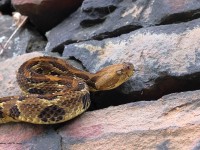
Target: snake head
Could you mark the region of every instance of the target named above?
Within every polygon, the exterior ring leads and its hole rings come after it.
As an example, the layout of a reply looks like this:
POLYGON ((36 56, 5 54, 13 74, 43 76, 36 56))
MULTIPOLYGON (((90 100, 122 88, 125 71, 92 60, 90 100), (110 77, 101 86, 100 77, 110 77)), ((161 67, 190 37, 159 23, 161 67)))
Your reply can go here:
POLYGON ((97 72, 91 80, 94 84, 95 85, 91 88, 91 91, 108 90, 109 90, 113 89, 117 87, 126 81, 132 76, 134 72, 134 68, 133 64, 129 63, 124 63, 120 64, 117 64, 109 66, 108 66, 97 72))

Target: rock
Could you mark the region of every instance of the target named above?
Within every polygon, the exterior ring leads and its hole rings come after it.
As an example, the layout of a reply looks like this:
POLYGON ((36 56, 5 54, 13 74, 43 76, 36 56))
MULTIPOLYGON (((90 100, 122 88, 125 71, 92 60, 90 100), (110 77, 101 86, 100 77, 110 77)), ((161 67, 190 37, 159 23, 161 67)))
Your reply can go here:
POLYGON ((51 149, 56 150, 60 150, 61 148, 60 142, 61 138, 56 132, 56 131, 51 128, 50 126, 34 125, 26 123, 10 123, 8 124, 4 124, 0 125, 0 149, 3 150, 3 149, 16 150, 28 149, 37 150, 51 149))
MULTIPOLYGON (((200 2, 196 0, 186 1, 172 1, 168 0, 162 1, 155 0, 153 1, 141 0, 133 1, 129 0, 125 1, 119 0, 103 0, 100 2, 96 0, 85 0, 81 8, 62 23, 47 34, 49 42, 46 51, 58 50, 61 54, 66 43, 63 56, 75 58, 79 59, 90 72, 95 72, 105 66, 126 61, 133 63, 136 69, 135 74, 130 80, 115 90, 92 94, 92 105, 90 110, 115 105, 123 104, 125 105, 115 106, 99 110, 89 111, 80 116, 60 125, 34 125, 26 123, 11 123, 0 125, 0 149, 31 149, 35 150, 52 149, 85 149, 128 149, 191 149, 196 150, 200 149, 200 108, 200 90, 195 90, 200 88, 199 72, 200 70, 199 57, 200 35, 200 19, 193 20, 199 17, 199 6, 200 2), (152 99, 156 101, 147 101, 133 102, 137 100, 148 100, 152 99), (189 91, 167 95, 166 94, 180 91, 189 91), (171 24, 179 21, 183 23, 176 24, 171 24), (184 23, 183 21, 194 20, 189 22, 184 23)), ((6 96, 17 95, 21 93, 16 82, 15 72, 23 62, 33 57, 44 55, 43 53, 31 53, 3 60, 9 57, 27 52, 27 43, 28 38, 22 40, 22 44, 23 48, 17 49, 9 48, 16 51, 4 51, 0 64, 0 97, 6 96)), ((7 38, 1 36, 2 41, 7 38)), ((3 29, 8 26, 3 24, 3 29)), ((18 40, 14 39, 10 44, 18 40)), ((33 43, 30 47, 35 46, 33 43)))
POLYGON ((11 0, 1 0, 0 3, 0 12, 8 14, 11 14, 11 12, 13 9, 11 7, 11 0))
POLYGON ((46 44, 46 42, 44 38, 35 30, 22 27, 20 29, 14 36, 10 41, 5 49, 2 52, 2 48, 6 42, 17 28, 14 24, 13 19, 12 17, 4 15, 2 15, 1 17, 0 15, 0 20, 1 24, 0 29, 0 44, 1 42, 0 49, 0 61, 2 61, 8 58, 10 58, 14 56, 16 56, 29 52, 34 48, 35 51, 43 51, 46 44), (33 44, 33 43, 35 43, 34 47, 33 44))
POLYGON ((200 3, 198 0, 185 1, 175 0, 177 1, 169 0, 162 1, 158 0, 151 1, 147 0, 139 0, 135 1, 129 0, 100 0, 102 1, 94 0, 85 0, 80 8, 73 14, 57 26, 48 32, 47 36, 48 40, 48 44, 45 51, 58 51, 62 53, 64 44, 69 44, 93 39, 97 40, 101 40, 107 38, 116 37, 122 34, 128 33, 137 29, 144 27, 159 25, 191 20, 199 17, 199 13, 200 3))
MULTIPOLYGON (((129 150, 138 148, 139 149, 199 149, 200 123, 200 111, 199 107, 200 103, 200 90, 189 92, 176 93, 165 96, 156 101, 144 101, 117 106, 94 111, 87 112, 76 118, 60 125, 34 125, 26 123, 9 123, 0 125, 0 149, 31 149, 36 150, 51 149, 55 150, 80 149, 125 149, 129 150)), ((18 67, 25 61, 33 57, 44 55, 44 54, 36 52, 19 56, 0 62, 0 97, 19 94, 20 92, 15 79, 15 73, 18 67)), ((126 102, 126 99, 121 99, 121 102, 126 102)))
MULTIPOLYGON (((13 150, 29 149, 36 150, 40 150, 49 149, 58 150, 62 149, 60 144, 61 138, 54 129, 54 127, 57 128, 57 125, 52 126, 42 125, 34 125, 26 123, 8 123, 6 124, 1 124, 0 127, 0 150, 6 149, 13 150)), ((16 81, 16 72, 22 63, 31 58, 39 56, 43 56, 44 54, 38 52, 34 52, 34 53, 25 54, 20 56, 14 57, 1 62, 0 63, 0 87, 1 91, 0 93, 0 97, 16 95, 20 95, 21 91, 16 81)))
MULTIPOLYGON (((130 101, 141 100, 156 99, 166 94, 181 91, 198 89, 200 84, 199 76, 200 66, 200 47, 200 35, 199 37, 200 29, 200 18, 186 23, 158 26, 145 28, 134 31, 116 38, 112 38, 99 41, 94 40, 82 42, 74 44, 66 45, 63 56, 70 57, 72 56, 81 61, 89 72, 95 72, 104 67, 111 64, 126 62, 131 62, 136 67, 135 75, 119 89, 128 96, 122 99, 125 99, 130 101)), ((100 99, 107 101, 112 101, 111 104, 115 103, 116 99, 120 100, 120 99, 106 96, 100 99)))
POLYGON ((34 53, 26 54, 20 56, 5 60, 5 61, 0 62, 0 87, 1 91, 0 93, 0 97, 10 96, 13 95, 17 95, 21 93, 21 90, 20 90, 16 80, 16 72, 23 62, 24 62, 31 58, 38 56, 42 56, 44 54, 37 52, 34 53))
POLYGON ((129 17, 123 17, 122 15, 127 6, 134 6, 130 3, 136 4, 129 0, 121 2, 120 0, 104 0, 100 2, 96 0, 94 1, 87 1, 87 0, 83 2, 82 7, 73 14, 67 18, 61 23, 47 33, 48 43, 46 50, 49 51, 55 51, 63 52, 63 44, 68 44, 81 41, 93 39, 102 39, 119 35, 123 33, 127 33, 131 31, 142 27, 135 18, 129 17))
POLYGON ((80 6, 83 0, 75 0, 77 1, 71 0, 61 0, 57 1, 51 0, 12 0, 12 3, 17 10, 22 14, 28 16, 31 21, 43 32, 45 32, 53 27, 61 21, 72 12, 80 6))
POLYGON ((116 149, 124 149, 128 150, 139 149, 186 149, 199 149, 200 123, 200 111, 199 107, 200 103, 200 91, 177 93, 165 96, 156 101, 144 101, 117 106, 91 112, 86 112, 78 118, 71 121, 63 127, 58 130, 62 138, 62 149, 65 150, 69 149, 88 150, 97 150, 101 149, 105 150, 116 149))
MULTIPOLYGON (((14 57, 1 62, 0 63, 0 90, 1 88, 0 97, 2 97, 14 95, 18 95, 22 92, 21 91, 17 83, 16 78, 16 73, 19 67, 26 61, 34 57, 42 56, 46 55, 48 55, 40 52, 31 52, 33 53, 24 54, 20 56, 14 57)), ((83 69, 81 65, 76 62, 72 61, 73 60, 68 60, 69 63, 76 67, 80 69, 83 69)), ((54 54, 55 55, 51 54, 51 56, 59 57, 58 56, 54 54)))
MULTIPOLYGON (((195 19, 195 18, 199 18, 200 15, 199 14, 200 2, 197 0, 185 1, 187 0, 180 1, 182 0, 166 0, 164 1, 156 0, 154 1, 149 1, 148 5, 147 3, 147 7, 142 14, 142 15, 140 19, 142 22, 148 26, 151 25, 165 24, 169 24, 183 22, 195 19)), ((141 7, 142 6, 138 7, 141 8, 141 7)), ((133 8, 132 11, 134 11, 133 8)), ((143 1, 145 0, 140 0, 143 1)), ((130 14, 132 13, 127 13, 130 14)))

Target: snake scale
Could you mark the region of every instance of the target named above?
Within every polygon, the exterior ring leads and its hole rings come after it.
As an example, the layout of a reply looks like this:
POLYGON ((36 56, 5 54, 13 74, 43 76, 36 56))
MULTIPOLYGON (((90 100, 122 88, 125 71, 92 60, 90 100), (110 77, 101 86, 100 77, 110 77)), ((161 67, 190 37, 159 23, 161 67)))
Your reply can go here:
POLYGON ((130 63, 115 64, 104 68, 96 73, 91 73, 77 69, 70 65, 65 61, 59 58, 47 56, 42 56, 40 57, 36 57, 29 60, 22 64, 18 70, 17 75, 17 81, 22 91, 21 95, 12 96, 4 97, 0 98, 0 123, 15 122, 27 122, 37 124, 54 124, 63 122, 71 119, 77 116, 87 110, 90 105, 90 96, 89 91, 93 91, 108 90, 115 88, 120 85, 124 82, 128 80, 133 74, 134 69, 132 64, 130 63))

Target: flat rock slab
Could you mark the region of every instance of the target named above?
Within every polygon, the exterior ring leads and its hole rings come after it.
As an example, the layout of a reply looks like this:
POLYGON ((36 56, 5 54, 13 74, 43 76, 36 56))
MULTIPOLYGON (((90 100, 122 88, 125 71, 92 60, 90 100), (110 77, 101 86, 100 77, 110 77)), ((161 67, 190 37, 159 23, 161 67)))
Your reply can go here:
POLYGON ((200 84, 199 76, 200 66, 200 26, 200 18, 186 23, 158 26, 141 29, 129 33, 116 38, 112 38, 99 41, 94 40, 82 42, 74 44, 66 45, 63 55, 69 57, 73 56, 82 62, 85 67, 91 72, 95 72, 108 65, 125 62, 131 62, 135 67, 135 75, 120 88, 124 93, 129 94, 131 100, 152 99, 158 98, 165 94, 177 91, 191 90, 198 89, 200 84))
POLYGON ((59 128, 59 133, 62 137, 62 146, 63 150, 71 149, 72 150, 101 150, 99 149, 108 150, 112 149, 123 150, 131 150, 136 149, 140 150, 147 149, 151 150, 156 149, 160 150, 163 149, 179 149, 183 150, 192 149, 196 150, 199 149, 200 139, 200 91, 196 91, 192 92, 187 92, 168 95, 163 97, 157 101, 142 102, 132 103, 115 107, 111 107, 104 109, 85 113, 77 119, 73 120, 67 125, 60 129, 59 128))
POLYGON ((94 0, 85 0, 82 5, 80 9, 79 9, 69 17, 67 18, 61 23, 47 33, 48 43, 46 47, 46 51, 63 51, 63 44, 67 44, 94 39, 99 40, 112 37, 115 37, 143 27, 153 26, 163 24, 167 24, 171 23, 191 20, 200 16, 199 14, 200 2, 197 0, 167 0, 163 1, 157 0, 134 0, 136 1, 128 0, 100 0, 102 1, 94 0))

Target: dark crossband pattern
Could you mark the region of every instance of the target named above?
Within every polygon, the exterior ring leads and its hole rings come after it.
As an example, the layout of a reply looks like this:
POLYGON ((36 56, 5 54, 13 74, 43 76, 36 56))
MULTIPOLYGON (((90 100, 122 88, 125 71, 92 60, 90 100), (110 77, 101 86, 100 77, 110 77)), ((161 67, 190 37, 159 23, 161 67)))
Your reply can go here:
POLYGON ((63 119, 64 114, 65 116, 65 111, 64 109, 59 107, 60 106, 53 105, 48 107, 47 107, 43 110, 41 112, 38 117, 43 121, 46 122, 56 121, 57 122, 63 119))
POLYGON ((65 61, 59 58, 43 56, 44 57, 36 57, 29 60, 22 64, 18 70, 17 75, 17 81, 19 85, 23 92, 23 94, 21 95, 12 96, 0 98, 0 123, 13 122, 23 121, 38 124, 53 124, 63 122, 71 119, 79 115, 88 109, 90 105, 90 91, 109 90, 117 87, 130 78, 133 74, 133 65, 129 63, 117 64, 106 67, 94 74, 81 70, 75 68, 70 65, 65 61))
POLYGON ((10 113, 10 118, 11 116, 14 120, 15 119, 20 116, 20 112, 17 106, 16 105, 12 107, 11 106, 10 113))

